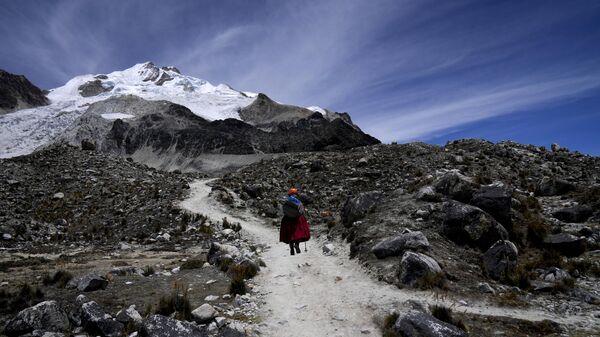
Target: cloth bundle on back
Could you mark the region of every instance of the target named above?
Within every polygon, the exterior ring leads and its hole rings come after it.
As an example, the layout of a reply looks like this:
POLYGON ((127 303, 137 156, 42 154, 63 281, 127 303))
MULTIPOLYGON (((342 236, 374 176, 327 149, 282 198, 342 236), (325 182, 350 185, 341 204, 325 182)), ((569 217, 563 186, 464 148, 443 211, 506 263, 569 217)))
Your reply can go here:
POLYGON ((291 188, 288 192, 288 198, 283 204, 282 208, 284 215, 281 222, 280 233, 280 241, 289 244, 290 248, 290 254, 293 255, 301 253, 299 246, 299 242, 307 242, 310 238, 310 226, 304 214, 304 207, 297 195, 299 191, 295 188, 291 188))

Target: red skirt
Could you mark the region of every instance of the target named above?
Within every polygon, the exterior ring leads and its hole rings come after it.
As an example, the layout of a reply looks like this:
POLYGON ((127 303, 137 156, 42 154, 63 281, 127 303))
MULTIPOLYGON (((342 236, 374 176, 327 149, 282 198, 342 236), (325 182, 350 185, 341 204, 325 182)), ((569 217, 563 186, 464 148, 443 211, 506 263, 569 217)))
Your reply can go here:
POLYGON ((310 238, 310 229, 309 224, 303 214, 297 218, 283 217, 280 228, 280 242, 288 243, 297 241, 302 242, 308 241, 310 238))

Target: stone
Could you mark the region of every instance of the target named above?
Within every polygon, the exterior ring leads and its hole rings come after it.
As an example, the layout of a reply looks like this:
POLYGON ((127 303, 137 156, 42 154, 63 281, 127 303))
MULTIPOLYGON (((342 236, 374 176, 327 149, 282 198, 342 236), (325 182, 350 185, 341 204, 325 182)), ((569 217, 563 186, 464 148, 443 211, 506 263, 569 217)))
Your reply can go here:
POLYGON ((495 184, 483 186, 474 194, 470 203, 486 212, 495 218, 499 222, 506 227, 511 228, 512 190, 506 186, 501 184, 495 184))
POLYGON ((212 302, 218 300, 219 298, 219 296, 211 295, 209 295, 205 297, 204 300, 208 302, 212 302))
POLYGON ((561 148, 561 146, 560 145, 556 143, 552 143, 551 146, 551 151, 554 152, 558 152, 561 148))
POLYGON ((559 268, 555 267, 551 267, 546 270, 541 277, 542 280, 546 282, 557 283, 558 283, 571 279, 571 277, 569 273, 559 268))
POLYGON ((425 186, 421 188, 420 188, 416 194, 415 193, 415 198, 418 200, 430 202, 438 202, 442 200, 441 194, 437 193, 432 186, 425 186))
POLYGON ((116 317, 117 321, 118 321, 126 325, 130 323, 139 328, 141 325, 143 321, 142 317, 136 309, 136 305, 132 305, 125 309, 121 309, 117 314, 116 317))
POLYGON ((575 190, 576 188, 575 184, 572 183, 565 180, 552 178, 544 178, 539 181, 534 192, 536 196, 553 196, 562 195, 575 190))
POLYGON ((499 240, 490 247, 485 253, 483 257, 483 262, 485 271, 488 276, 489 277, 496 280, 501 280, 512 274, 516 267, 518 255, 518 249, 512 242, 505 240, 499 240))
POLYGON ((495 290, 486 282, 482 282, 478 284, 478 289, 483 293, 488 293, 495 294, 495 290))
POLYGON ((204 324, 210 322, 216 316, 217 312, 210 304, 206 303, 205 303, 200 306, 192 311, 191 314, 193 318, 194 321, 200 324, 204 324))
POLYGON ((56 200, 63 199, 65 195, 63 194, 65 193, 59 192, 58 192, 53 195, 53 199, 58 199, 56 200))
POLYGON ((385 258, 391 256, 400 256, 407 250, 414 250, 419 251, 428 249, 430 245, 427 239, 423 233, 419 231, 415 231, 384 239, 376 244, 370 251, 379 259, 385 258))
POLYGON ((474 182, 472 178, 463 175, 457 171, 450 171, 434 182, 433 186, 436 191, 451 198, 452 199, 463 202, 469 202, 472 198, 473 195, 479 186, 474 182))
POLYGON ((76 278, 72 279, 67 283, 66 288, 68 289, 72 289, 76 288, 80 291, 88 292, 102 289, 102 290, 106 289, 108 284, 108 280, 94 273, 92 273, 76 278))
POLYGON ((154 314, 144 320, 140 332, 140 337, 170 337, 174 336, 183 337, 205 337, 209 335, 206 332, 194 323, 184 321, 180 321, 169 317, 154 314))
POLYGON ((261 196, 262 194, 262 186, 258 184, 252 184, 250 185, 244 185, 243 187, 243 191, 247 193, 251 198, 256 198, 261 196))
POLYGON ((468 336, 466 332, 453 325, 442 321, 426 313, 416 311, 412 311, 399 317, 393 327, 394 332, 405 337, 466 337, 468 336))
POLYGON ((331 255, 333 254, 335 250, 335 246, 331 243, 325 243, 323 247, 323 254, 327 255, 331 255))
POLYGON ((120 336, 124 328, 124 324, 120 322, 107 317, 106 313, 99 304, 94 301, 85 302, 81 307, 81 320, 84 330, 91 334, 112 337, 120 336))
POLYGON ((355 197, 349 197, 346 201, 342 209, 342 214, 341 214, 343 226, 350 227, 355 222, 365 217, 369 213, 373 211, 383 196, 381 192, 377 191, 372 191, 370 192, 364 192, 355 197))
POLYGON ((12 235, 8 233, 4 233, 3 235, 2 233, 2 239, 6 241, 9 241, 13 239, 13 236, 12 235))
POLYGON ((477 207, 453 201, 444 204, 444 209, 445 215, 443 225, 443 234, 458 244, 466 244, 478 248, 483 251, 488 249, 494 243, 499 240, 504 240, 508 239, 508 233, 506 229, 491 216, 477 207))
POLYGON ((590 206, 584 205, 576 205, 574 206, 560 209, 552 213, 553 217, 564 222, 573 223, 580 223, 584 222, 593 215, 593 210, 590 206))
POLYGON ((83 139, 81 142, 81 149, 85 151, 95 151, 96 149, 96 144, 94 141, 87 139, 83 139))
POLYGON ((400 262, 399 279, 401 284, 412 286, 416 283, 417 280, 429 274, 441 272, 441 268, 437 262, 432 258, 424 254, 408 251, 404 253, 400 262))
POLYGON ((565 233, 560 233, 556 234, 552 234, 545 237, 543 241, 544 244, 547 248, 556 250, 569 257, 578 256, 585 252, 587 248, 586 241, 585 237, 577 237, 571 234, 565 233))
POLYGON ((9 337, 22 335, 33 331, 34 330, 40 330, 50 332, 68 332, 70 328, 70 325, 68 317, 65 311, 58 305, 56 301, 44 301, 32 307, 27 308, 19 312, 15 317, 8 321, 4 329, 4 333, 9 337))

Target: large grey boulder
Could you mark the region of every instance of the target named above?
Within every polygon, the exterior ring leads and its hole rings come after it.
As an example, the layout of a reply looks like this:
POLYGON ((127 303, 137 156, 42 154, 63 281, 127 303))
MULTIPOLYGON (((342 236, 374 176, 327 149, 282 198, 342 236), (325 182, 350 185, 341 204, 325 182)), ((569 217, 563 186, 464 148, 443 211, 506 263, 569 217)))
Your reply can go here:
POLYGON ((52 332, 64 332, 69 331, 70 327, 68 316, 64 310, 58 305, 56 301, 44 301, 32 307, 27 308, 19 312, 13 319, 9 320, 5 327, 4 333, 8 336, 19 336, 37 330, 52 332))
POLYGON ((428 249, 430 245, 427 239, 423 233, 419 231, 416 231, 407 233, 385 239, 376 244, 371 250, 376 257, 380 259, 390 256, 399 256, 408 250, 424 250, 428 249))
POLYGON ((447 173, 434 182, 433 186, 436 191, 451 198, 462 202, 466 202, 470 201, 475 191, 479 188, 478 184, 474 182, 472 178, 463 175, 455 170, 447 173))
POLYGON ((136 305, 132 305, 127 308, 122 309, 117 313, 116 318, 117 320, 125 325, 132 324, 136 327, 140 327, 143 321, 142 317, 136 309, 136 305))
POLYGON ((180 321, 175 319, 160 315, 152 315, 145 319, 140 332, 140 336, 145 337, 170 337, 174 336, 183 337, 204 337, 209 335, 196 324, 184 321, 180 321))
POLYGON ((562 195, 572 191, 576 189, 575 184, 561 179, 549 178, 544 178, 539 181, 534 192, 536 196, 551 196, 562 195))
POLYGON ((400 264, 399 279, 401 284, 413 286, 416 282, 419 279, 430 274, 441 272, 441 268, 437 262, 432 258, 426 255, 409 251, 408 251, 403 254, 400 264))
POLYGON ((585 252, 587 248, 586 239, 583 237, 578 237, 571 234, 565 233, 559 233, 546 236, 543 241, 545 246, 550 249, 556 250, 567 256, 578 256, 585 252))
POLYGON ((518 249, 512 242, 504 240, 499 240, 486 251, 483 257, 485 271, 489 277, 499 280, 511 274, 514 270, 516 268, 518 255, 518 249))
POLYGON ((472 197, 471 204, 483 210, 494 217, 500 223, 505 226, 511 227, 512 190, 508 186, 497 184, 482 186, 472 197))
POLYGON ((401 336, 406 337, 466 337, 468 336, 466 332, 453 325, 442 321, 428 314, 417 311, 412 311, 399 317, 393 327, 394 331, 401 336))
POLYGON ((217 312, 210 304, 206 303, 204 303, 204 304, 197 308, 192 311, 191 314, 195 322, 202 324, 210 322, 216 316, 217 312))
POLYGON ((590 206, 584 205, 576 205, 574 206, 560 209, 552 213, 553 217, 564 222, 573 223, 580 223, 584 222, 593 215, 593 210, 590 206))
POLYGON ((115 337, 120 336, 124 327, 124 324, 118 321, 106 317, 106 313, 99 304, 94 301, 90 301, 83 304, 81 308, 81 319, 84 330, 91 334, 109 337, 115 337))
POLYGON ((415 198, 418 200, 432 202, 436 202, 441 201, 442 197, 442 195, 436 192, 432 186, 425 186, 421 188, 420 188, 415 195, 415 198))
POLYGON ((445 216, 443 224, 443 234, 458 244, 466 244, 486 251, 492 244, 499 240, 504 240, 508 239, 508 233, 506 229, 491 216, 477 207, 454 201, 444 203, 444 208, 445 216))
POLYGON ((365 217, 369 213, 373 211, 382 198, 383 194, 379 191, 372 191, 368 192, 361 193, 355 197, 348 198, 345 203, 343 207, 341 216, 344 226, 349 227, 355 222, 365 217))

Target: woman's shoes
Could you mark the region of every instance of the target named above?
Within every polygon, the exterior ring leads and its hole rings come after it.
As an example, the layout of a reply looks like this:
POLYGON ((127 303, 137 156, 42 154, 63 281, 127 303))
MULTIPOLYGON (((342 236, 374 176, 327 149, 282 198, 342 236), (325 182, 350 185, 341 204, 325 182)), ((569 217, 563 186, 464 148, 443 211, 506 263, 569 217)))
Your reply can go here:
POLYGON ((295 255, 295 252, 293 248, 291 248, 290 251, 290 255, 293 255, 291 256, 295 255))
POLYGON ((301 250, 298 244, 297 246, 296 244, 295 249, 297 254, 300 254, 301 252, 301 250))

